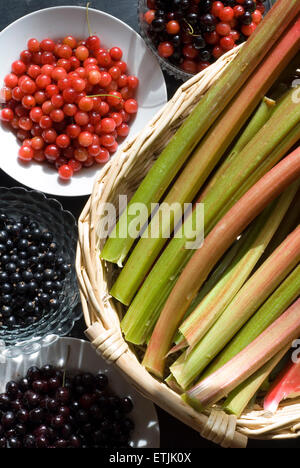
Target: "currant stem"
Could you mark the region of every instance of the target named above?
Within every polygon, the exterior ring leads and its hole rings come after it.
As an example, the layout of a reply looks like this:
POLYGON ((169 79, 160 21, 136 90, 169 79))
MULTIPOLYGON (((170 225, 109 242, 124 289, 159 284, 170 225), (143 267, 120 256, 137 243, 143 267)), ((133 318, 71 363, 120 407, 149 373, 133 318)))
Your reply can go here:
POLYGON ((89 12, 90 2, 88 2, 86 8, 86 15, 87 23, 89 34, 89 36, 92 36, 92 32, 89 18, 89 12))

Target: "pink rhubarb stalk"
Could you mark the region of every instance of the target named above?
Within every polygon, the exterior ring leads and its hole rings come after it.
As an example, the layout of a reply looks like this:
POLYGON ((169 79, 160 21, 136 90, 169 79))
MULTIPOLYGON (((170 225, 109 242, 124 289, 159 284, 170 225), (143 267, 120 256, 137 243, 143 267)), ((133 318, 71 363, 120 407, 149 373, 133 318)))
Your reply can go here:
POLYGON ((273 413, 276 412, 281 401, 289 398, 293 398, 300 395, 300 360, 298 357, 297 362, 291 362, 282 372, 272 386, 270 390, 266 396, 264 400, 264 409, 273 413))
POLYGON ((268 328, 255 340, 229 362, 213 374, 195 386, 183 396, 184 400, 188 402, 197 409, 201 411, 205 408, 217 402, 227 395, 240 384, 253 374, 280 351, 288 345, 300 335, 300 299, 298 299, 287 311, 268 328))
POLYGON ((147 369, 158 377, 163 378, 167 354, 171 347, 174 336, 188 308, 215 265, 235 240, 258 214, 287 187, 300 176, 300 146, 297 149, 278 164, 253 186, 227 213, 205 239, 203 246, 193 256, 183 271, 169 297, 158 321, 152 336, 144 358, 143 364, 147 369))

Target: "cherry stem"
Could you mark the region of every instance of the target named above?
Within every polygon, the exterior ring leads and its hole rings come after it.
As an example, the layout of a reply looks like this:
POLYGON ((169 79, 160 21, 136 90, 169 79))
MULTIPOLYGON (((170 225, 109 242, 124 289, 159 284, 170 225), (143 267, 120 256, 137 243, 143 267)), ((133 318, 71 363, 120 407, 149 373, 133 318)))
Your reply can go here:
POLYGON ((92 33, 89 17, 89 10, 90 2, 88 2, 86 8, 86 14, 87 24, 90 37, 91 35, 92 37, 92 33))
POLYGON ((121 99, 121 97, 112 95, 110 94, 98 94, 96 95, 88 95, 87 97, 91 98, 98 97, 112 97, 117 99, 121 99))
POLYGON ((185 19, 184 20, 187 25, 189 29, 188 34, 192 35, 194 37, 198 37, 201 36, 196 34, 195 35, 194 30, 191 24, 185 19))
POLYGON ((71 348, 72 347, 68 346, 67 351, 67 357, 64 365, 63 378, 62 386, 63 388, 65 387, 66 379, 66 368, 69 362, 71 353, 71 348))
POLYGON ((191 35, 194 35, 194 30, 191 24, 184 18, 185 23, 186 23, 190 30, 187 32, 191 35))

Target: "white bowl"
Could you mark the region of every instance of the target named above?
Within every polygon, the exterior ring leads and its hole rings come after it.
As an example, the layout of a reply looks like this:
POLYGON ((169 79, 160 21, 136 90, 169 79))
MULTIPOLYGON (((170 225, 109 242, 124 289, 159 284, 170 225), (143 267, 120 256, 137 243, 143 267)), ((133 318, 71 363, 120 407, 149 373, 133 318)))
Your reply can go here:
POLYGON ((160 448, 160 431, 156 411, 154 406, 150 401, 145 399, 130 386, 121 374, 117 372, 114 366, 108 364, 99 356, 96 353, 89 342, 70 338, 60 338, 48 346, 44 346, 38 353, 30 355, 19 356, 15 358, 6 358, 2 353, 0 356, 0 393, 5 391, 5 386, 8 381, 13 380, 17 380, 25 376, 28 369, 32 366, 36 366, 41 367, 46 364, 51 364, 62 369, 72 371, 89 372, 95 374, 99 372, 103 372, 108 376, 111 390, 118 396, 123 397, 131 397, 134 404, 134 409, 129 417, 135 422, 135 429, 132 435, 132 440, 130 445, 134 448, 160 448))
MULTIPOLYGON (((138 76, 140 80, 140 85, 137 97, 139 105, 139 112, 131 127, 129 139, 136 135, 167 101, 167 92, 164 78, 158 62, 146 46, 143 40, 136 32, 123 22, 101 11, 90 9, 89 14, 92 31, 100 36, 103 46, 110 48, 114 46, 120 46, 124 53, 124 60, 128 63, 129 73, 138 76)), ((86 11, 85 7, 64 6, 41 10, 26 16, 13 23, 0 33, 0 86, 2 86, 5 75, 10 72, 12 62, 18 58, 21 51, 26 47, 28 39, 34 37, 40 40, 47 37, 57 40, 71 34, 78 38, 88 38, 88 29, 86 19, 86 11)), ((1 126, 0 131, 1 154, 0 163, 1 169, 19 182, 33 189, 59 196, 83 196, 91 194, 94 180, 98 169, 95 166, 89 169, 85 169, 67 183, 60 181, 55 170, 47 165, 34 163, 26 165, 18 161, 17 155, 19 146, 14 134, 1 126)))

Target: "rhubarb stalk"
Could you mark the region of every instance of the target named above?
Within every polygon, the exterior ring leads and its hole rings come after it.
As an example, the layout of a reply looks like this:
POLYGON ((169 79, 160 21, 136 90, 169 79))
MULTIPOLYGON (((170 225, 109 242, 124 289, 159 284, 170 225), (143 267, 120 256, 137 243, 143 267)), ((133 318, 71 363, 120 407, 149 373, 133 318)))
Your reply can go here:
POLYGON ((221 314, 243 285, 250 275, 277 230, 293 199, 297 191, 298 185, 294 184, 284 192, 277 202, 263 212, 253 225, 251 232, 235 260, 225 273, 215 288, 212 289, 206 297, 199 305, 190 316, 179 328, 186 341, 191 348, 195 346, 205 334, 221 314))
MULTIPOLYGON (((171 346, 172 340, 181 321, 189 306, 211 271, 218 261, 238 236, 263 209, 290 184, 300 176, 300 147, 283 160, 247 192, 222 219, 206 238, 202 247, 193 256, 179 278, 167 301, 158 321, 148 347, 144 360, 145 367, 156 375, 163 377, 166 356, 171 346)), ((289 263, 284 265, 285 268, 292 268, 294 260, 290 258, 289 263)), ((276 273, 270 282, 276 278, 276 273)), ((284 256, 284 261, 289 257, 284 256)))
MULTIPOLYGON (((174 184, 159 210, 154 216, 142 237, 128 259, 111 291, 111 295, 124 304, 129 305, 146 275, 152 266, 182 216, 182 209, 185 203, 191 203, 210 174, 257 105, 263 95, 280 74, 296 50, 291 48, 289 54, 284 53, 284 47, 277 46, 272 53, 249 80, 231 105, 222 115, 203 140, 174 184), (168 206, 168 213, 164 212, 168 206)), ((240 150, 263 125, 269 118, 276 102, 265 98, 257 111, 253 120, 239 141, 235 151, 240 150)))
POLYGON ((276 355, 270 360, 261 368, 252 375, 244 382, 231 392, 223 405, 223 410, 228 413, 233 414, 237 417, 240 417, 244 410, 277 365, 289 350, 289 346, 276 355))
POLYGON ((300 189, 299 189, 290 207, 279 228, 276 232, 268 246, 265 252, 260 261, 259 267, 269 256, 283 241, 296 227, 300 222, 300 189))
MULTIPOLYGON (((289 32, 275 45, 270 54, 248 81, 230 106, 224 112, 201 143, 165 199, 161 209, 156 213, 146 231, 131 254, 111 291, 112 296, 124 304, 129 305, 137 291, 174 229, 181 217, 183 204, 192 202, 209 175, 226 151, 229 146, 259 102, 261 98, 275 81, 288 64, 300 45, 300 19, 289 32), (295 33, 298 37, 298 43, 294 41, 295 33), (165 207, 169 207, 168 213, 164 213, 165 207), (155 236, 150 234, 155 232, 155 236)), ((275 104, 273 100, 265 98, 226 161, 225 168, 237 154, 241 151, 264 124, 270 116, 275 104)))
POLYGON ((271 359, 280 351, 292 343, 292 341, 298 337, 300 332, 300 299, 298 299, 288 310, 269 327, 254 341, 230 361, 217 371, 203 381, 196 385, 183 396, 183 399, 200 411, 209 406, 217 402, 262 367, 267 361, 271 359))
MULTIPOLYGON (((216 173, 210 180, 205 189, 202 193, 199 201, 205 198, 206 194, 212 189, 215 184, 223 175, 229 166, 231 165, 235 158, 238 158, 239 154, 269 119, 276 105, 276 101, 265 97, 247 126, 243 131, 240 137, 231 151, 229 155, 216 173)), ((269 57, 265 60, 270 60, 272 57, 272 52, 269 57)))
MULTIPOLYGON (((184 389, 188 388, 218 354, 242 327, 263 304, 295 267, 300 259, 300 225, 276 250, 262 266, 252 276, 245 284, 217 321, 186 358, 182 358, 176 363, 171 366, 171 372, 180 386, 184 389)), ((283 311, 279 309, 280 314, 283 311)), ((284 296, 283 300, 287 300, 284 296)), ((248 341, 245 346, 250 342, 248 341)))
POLYGON ((264 410, 274 413, 276 412, 281 401, 290 398, 294 398, 300 395, 300 360, 298 356, 296 362, 291 362, 281 373, 276 380, 269 391, 264 400, 264 410))
POLYGON ((262 306, 239 332, 228 345, 210 365, 204 375, 204 377, 213 373, 221 367, 255 339, 261 333, 279 317, 299 295, 300 287, 300 264, 294 270, 262 306))
POLYGON ((235 95, 243 85, 290 23, 300 12, 299 0, 278 0, 237 56, 229 65, 221 76, 204 96, 189 117, 176 133, 151 169, 135 194, 126 210, 121 216, 119 222, 107 242, 101 254, 103 259, 121 265, 128 254, 135 240, 130 235, 129 227, 135 216, 129 214, 132 203, 143 203, 150 210, 151 204, 159 201, 193 150, 235 95))
MULTIPOLYGON (((300 122, 298 128, 296 123, 300 121, 300 106, 292 101, 290 92, 280 106, 281 112, 275 112, 261 130, 244 149, 240 154, 240 158, 226 172, 226 176, 221 179, 207 199, 203 200, 205 209, 205 220, 204 227, 205 233, 209 232, 216 223, 216 219, 223 206, 227 204, 227 210, 232 207, 237 200, 234 196, 235 192, 239 192, 239 199, 248 189, 250 178, 253 185, 263 175, 257 168, 267 158, 266 173, 268 169, 268 165, 272 165, 272 158, 274 158, 274 165, 291 147, 300 138, 300 122), (293 126, 297 128, 295 135, 293 126)), ((174 237, 166 248, 149 274, 130 307, 122 323, 122 328, 128 341, 137 344, 144 344, 154 327, 161 310, 181 271, 195 251, 186 249, 187 243, 199 235, 199 229, 195 231, 195 226, 200 225, 197 216, 197 210, 195 210, 183 226, 184 235, 180 237, 174 237)))

